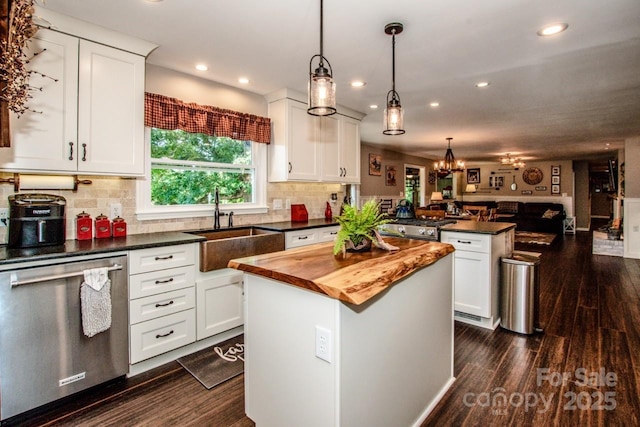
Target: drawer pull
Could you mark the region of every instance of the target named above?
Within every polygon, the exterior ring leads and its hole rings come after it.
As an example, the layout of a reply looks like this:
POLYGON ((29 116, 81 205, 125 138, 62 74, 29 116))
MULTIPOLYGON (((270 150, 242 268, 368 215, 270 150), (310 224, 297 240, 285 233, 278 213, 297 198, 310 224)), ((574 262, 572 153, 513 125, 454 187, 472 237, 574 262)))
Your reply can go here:
POLYGON ((336 231, 332 232, 330 232, 330 235, 337 235, 338 232, 336 231))
POLYGON ((465 241, 457 240, 458 243, 467 244, 472 244, 472 242, 470 241, 465 241))
POLYGON ((300 236, 299 235, 298 240, 304 240, 308 239, 308 236, 300 236))
POLYGON ((156 335, 156 339, 157 339, 169 336, 173 334, 174 332, 174 330, 172 330, 166 334, 158 334, 156 335))
POLYGON ((172 299, 170 302, 162 304, 160 303, 156 303, 155 306, 156 308, 169 306, 173 304, 174 302, 172 299))
POLYGON ((172 282, 174 279, 172 278, 170 278, 166 280, 157 280, 156 279, 155 284, 163 284, 172 282))
POLYGON ((173 255, 168 255, 170 256, 159 257, 161 256, 156 256, 155 259, 156 261, 161 260, 168 260, 173 259, 173 255))

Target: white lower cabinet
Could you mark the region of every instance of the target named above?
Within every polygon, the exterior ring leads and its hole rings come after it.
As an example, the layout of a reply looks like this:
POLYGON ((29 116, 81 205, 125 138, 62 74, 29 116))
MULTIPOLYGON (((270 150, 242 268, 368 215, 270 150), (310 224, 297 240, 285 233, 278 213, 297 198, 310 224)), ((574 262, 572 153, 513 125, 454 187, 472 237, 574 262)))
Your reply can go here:
POLYGON ((322 227, 317 228, 289 231, 285 233, 285 250, 317 243, 330 242, 334 240, 339 229, 338 225, 334 226, 322 227))
POLYGON ((200 273, 196 286, 197 311, 197 340, 201 340, 242 325, 244 321, 243 312, 243 274, 237 270, 229 269, 224 269, 206 273, 200 273))
POLYGON ((195 277, 197 244, 185 244, 137 250, 129 252, 129 311, 130 333, 130 363, 134 364, 194 342, 196 338, 196 304, 195 277))
POLYGON ((513 229, 497 234, 490 234, 448 231, 442 230, 441 235, 441 242, 450 244, 455 247, 454 258, 454 307, 456 320, 492 329, 496 328, 500 321, 499 304, 499 277, 501 258, 505 256, 511 256, 513 249, 513 229))

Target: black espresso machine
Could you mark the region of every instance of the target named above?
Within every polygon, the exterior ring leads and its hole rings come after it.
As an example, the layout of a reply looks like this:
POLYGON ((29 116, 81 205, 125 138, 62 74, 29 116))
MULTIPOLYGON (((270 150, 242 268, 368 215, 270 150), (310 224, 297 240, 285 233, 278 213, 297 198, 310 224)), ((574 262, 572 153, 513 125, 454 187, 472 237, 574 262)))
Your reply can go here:
POLYGON ((49 194, 31 193, 21 193, 9 196, 9 215, 8 248, 29 248, 65 244, 65 209, 66 201, 63 197, 49 194))

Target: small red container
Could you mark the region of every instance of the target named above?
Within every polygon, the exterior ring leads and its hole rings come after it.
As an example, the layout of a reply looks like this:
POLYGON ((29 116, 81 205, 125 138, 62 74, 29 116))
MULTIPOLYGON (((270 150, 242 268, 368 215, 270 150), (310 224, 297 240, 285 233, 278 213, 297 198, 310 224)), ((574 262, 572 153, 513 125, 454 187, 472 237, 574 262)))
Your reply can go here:
POLYGON ((84 211, 76 216, 76 236, 77 240, 91 240, 93 237, 93 221, 90 215, 84 211))
POLYGON ((102 214, 95 218, 95 238, 106 238, 111 237, 111 222, 107 216, 102 214))
POLYGON ((112 233, 113 237, 121 237, 126 236, 127 232, 127 225, 124 219, 120 217, 117 217, 113 219, 112 224, 112 233))
POLYGON ((306 210, 306 206, 303 204, 292 204, 291 207, 291 221, 294 222, 307 222, 308 220, 308 211, 306 210))

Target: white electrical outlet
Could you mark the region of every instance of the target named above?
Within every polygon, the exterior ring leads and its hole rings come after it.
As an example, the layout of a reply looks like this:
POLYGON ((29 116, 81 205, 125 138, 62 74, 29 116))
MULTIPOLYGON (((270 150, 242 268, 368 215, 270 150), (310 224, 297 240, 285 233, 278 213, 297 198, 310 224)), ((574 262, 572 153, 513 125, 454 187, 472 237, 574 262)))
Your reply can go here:
POLYGON ((331 331, 325 328, 316 325, 315 353, 316 357, 324 360, 330 363, 332 362, 332 335, 331 331))
POLYGON ((290 210, 291 208, 291 200, 289 199, 285 199, 285 209, 290 210))
POLYGON ((110 218, 113 219, 117 217, 122 217, 122 207, 121 203, 111 203, 110 206, 110 218))
POLYGON ((273 209, 276 210, 281 210, 282 208, 282 199, 274 199, 273 202, 273 209))
POLYGON ((8 225, 9 212, 9 208, 0 208, 0 227, 3 227, 8 225))

